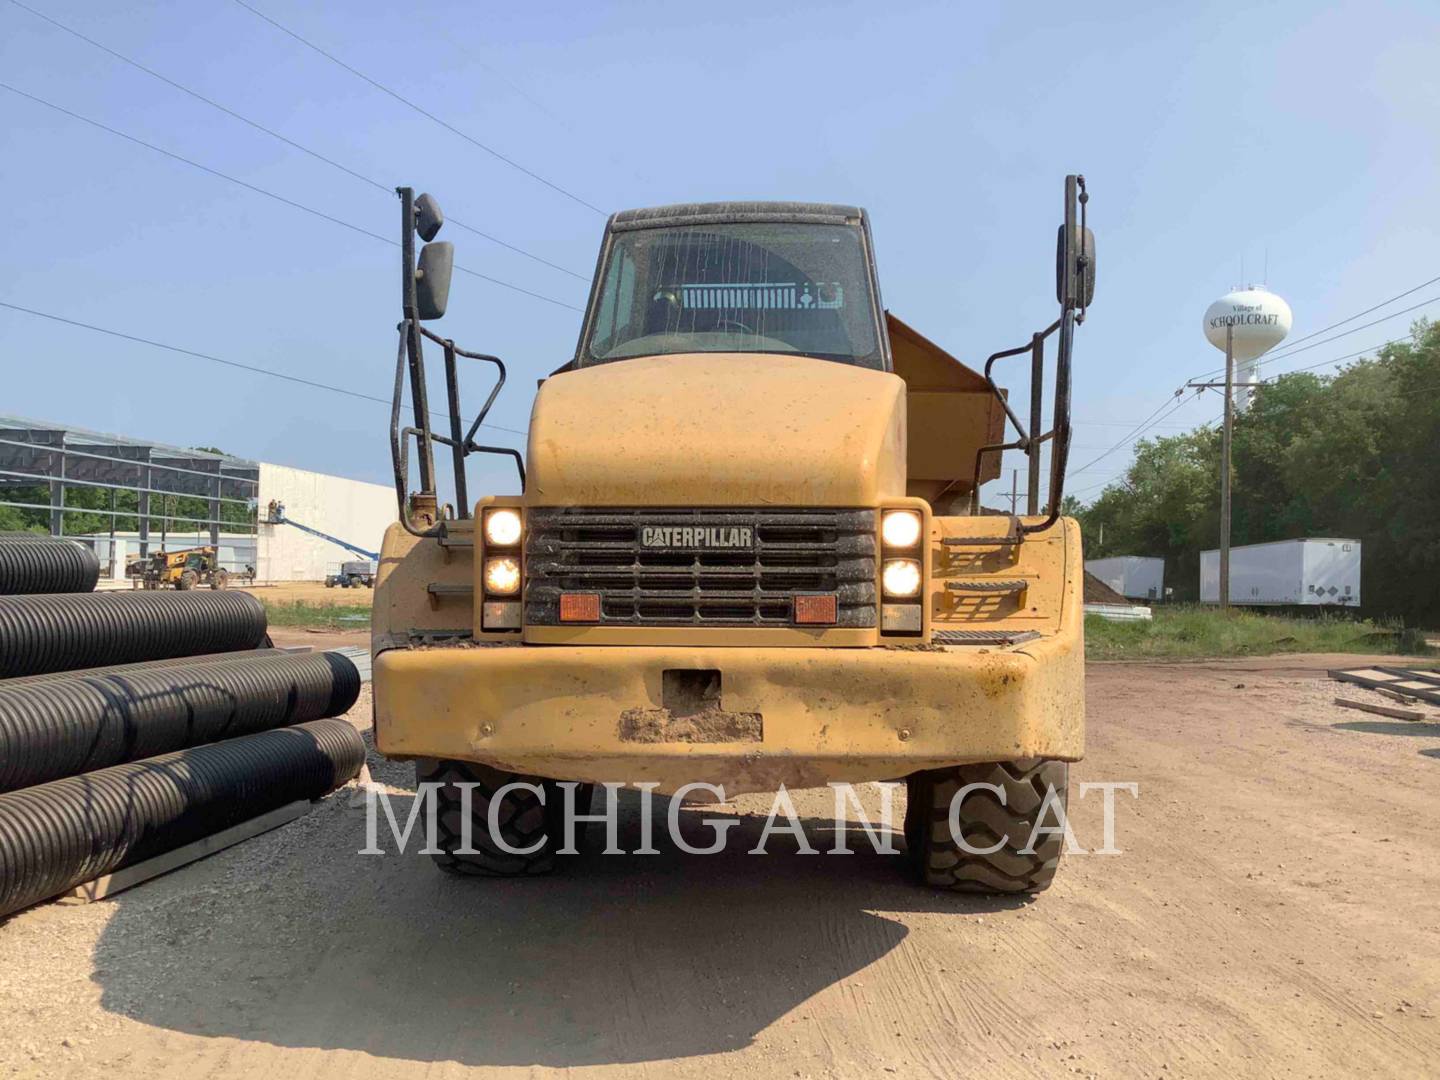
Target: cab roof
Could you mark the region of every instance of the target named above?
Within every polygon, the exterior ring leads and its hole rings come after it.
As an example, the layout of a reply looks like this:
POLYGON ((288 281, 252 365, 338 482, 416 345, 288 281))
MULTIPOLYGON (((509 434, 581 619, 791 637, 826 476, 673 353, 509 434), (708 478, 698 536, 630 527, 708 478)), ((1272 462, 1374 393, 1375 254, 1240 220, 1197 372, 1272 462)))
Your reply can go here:
POLYGON ((852 225, 860 223, 865 217, 864 211, 857 207, 838 204, 800 202, 762 201, 687 203, 657 207, 626 210, 613 214, 608 227, 613 231, 684 225, 754 222, 784 222, 817 224, 852 225))

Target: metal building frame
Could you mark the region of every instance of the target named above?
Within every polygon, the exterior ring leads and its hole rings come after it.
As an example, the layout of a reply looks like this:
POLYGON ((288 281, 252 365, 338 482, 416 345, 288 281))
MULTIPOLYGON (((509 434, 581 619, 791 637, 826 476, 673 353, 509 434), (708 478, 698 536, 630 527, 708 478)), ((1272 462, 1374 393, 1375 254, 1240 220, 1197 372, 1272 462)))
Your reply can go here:
POLYGON ((181 522, 208 529, 211 544, 219 545, 221 532, 258 535, 259 465, 255 461, 0 414, 0 506, 47 511, 51 535, 64 535, 64 515, 68 511, 109 517, 111 542, 117 533, 116 519, 135 521, 142 558, 151 552, 152 521, 160 521, 160 548, 166 544, 169 522, 181 522), (109 509, 67 507, 65 494, 72 487, 110 491, 109 509), (168 499, 172 496, 206 499, 208 516, 200 518, 167 513, 168 499), (15 500, 18 488, 45 484, 50 498, 42 503, 15 500), (117 509, 117 495, 124 490, 136 493, 137 507, 135 511, 117 509), (221 520, 223 505, 245 506, 245 521, 221 520), (159 510, 153 508, 152 496, 158 496, 159 510))

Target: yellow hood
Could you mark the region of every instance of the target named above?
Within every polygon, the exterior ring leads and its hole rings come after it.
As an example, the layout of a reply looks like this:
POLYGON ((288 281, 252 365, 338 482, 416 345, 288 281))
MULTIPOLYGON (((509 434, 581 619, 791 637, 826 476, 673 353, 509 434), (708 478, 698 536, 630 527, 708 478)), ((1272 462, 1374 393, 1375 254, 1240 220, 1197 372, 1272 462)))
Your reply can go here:
POLYGON ((555 375, 541 386, 532 411, 527 458, 527 501, 537 505, 608 506, 872 506, 884 498, 905 495, 905 383, 893 374, 810 358, 775 355, 707 353, 640 358, 604 364, 555 375))

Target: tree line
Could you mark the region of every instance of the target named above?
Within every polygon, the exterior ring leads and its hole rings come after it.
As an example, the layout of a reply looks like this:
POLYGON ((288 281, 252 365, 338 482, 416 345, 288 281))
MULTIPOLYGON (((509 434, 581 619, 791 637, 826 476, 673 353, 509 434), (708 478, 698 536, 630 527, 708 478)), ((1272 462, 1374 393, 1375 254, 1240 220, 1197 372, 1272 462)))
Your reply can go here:
MULTIPOLYGON (((1237 545, 1307 537, 1342 537, 1362 540, 1362 606, 1366 614, 1403 618, 1408 625, 1440 626, 1440 326, 1423 322, 1414 326, 1411 340, 1383 347, 1375 356, 1347 365, 1331 376, 1302 372, 1280 375, 1259 388, 1233 428, 1232 543, 1237 545)), ((1164 556, 1167 582, 1177 599, 1198 600, 1200 551, 1219 547, 1220 431, 1208 425, 1177 436, 1140 440, 1128 471, 1087 505, 1067 497, 1067 510, 1081 521, 1087 558, 1115 555, 1164 556)))

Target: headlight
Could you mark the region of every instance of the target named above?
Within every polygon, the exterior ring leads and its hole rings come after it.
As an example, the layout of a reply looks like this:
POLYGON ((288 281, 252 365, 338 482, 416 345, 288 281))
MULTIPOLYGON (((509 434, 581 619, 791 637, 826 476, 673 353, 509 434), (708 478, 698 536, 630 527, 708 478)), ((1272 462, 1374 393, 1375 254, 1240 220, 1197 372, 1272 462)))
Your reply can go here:
POLYGON ((882 584, 885 595, 895 597, 912 597, 919 594, 922 582, 922 576, 919 562, 911 559, 897 559, 885 562, 882 573, 882 584))
POLYGON ((907 549, 915 546, 921 537, 922 519, 919 513, 908 510, 887 511, 882 518, 882 539, 885 546, 891 548, 907 549))
POLYGON ((484 523, 485 538, 488 544, 499 547, 511 547, 518 543, 522 534, 522 520, 518 511, 506 507, 489 511, 485 514, 484 523))
POLYGON ((485 565, 485 589, 492 594, 508 595, 518 592, 520 587, 520 569, 518 561, 512 557, 487 558, 485 565))

